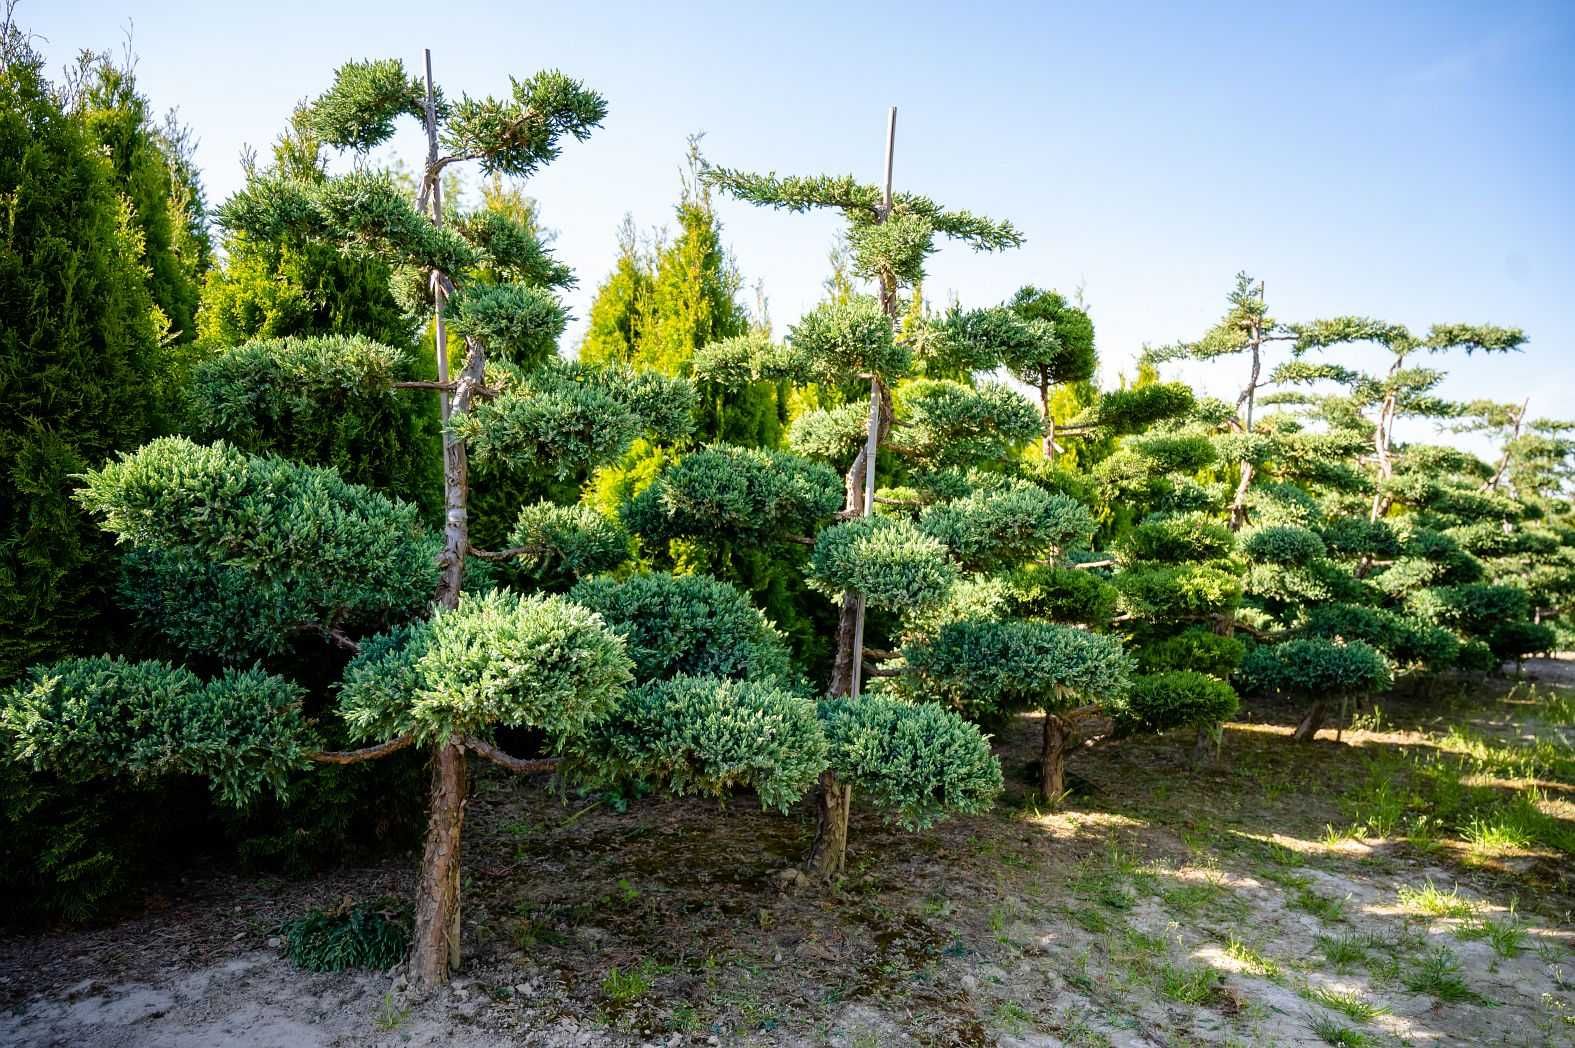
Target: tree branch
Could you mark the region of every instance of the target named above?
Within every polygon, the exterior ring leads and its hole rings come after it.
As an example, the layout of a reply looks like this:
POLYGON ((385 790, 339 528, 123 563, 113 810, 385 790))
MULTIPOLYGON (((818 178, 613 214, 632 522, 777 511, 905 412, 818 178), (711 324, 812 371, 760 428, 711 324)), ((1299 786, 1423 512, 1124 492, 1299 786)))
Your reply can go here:
POLYGON ((1076 570, 1089 570, 1114 566, 1117 562, 1113 559, 1101 560, 1071 564, 1070 567, 1076 570))
POLYGON ((458 742, 477 755, 511 771, 521 774, 536 774, 554 771, 558 768, 561 758, 556 757, 529 759, 518 758, 510 755, 493 745, 473 737, 465 737, 458 742))
POLYGON ((524 546, 511 547, 500 551, 491 551, 477 548, 472 546, 467 548, 467 553, 478 558, 494 561, 501 561, 531 553, 538 552, 534 547, 524 546))
POLYGON ((383 758, 408 747, 414 742, 414 735, 407 734, 379 744, 361 749, 348 751, 318 751, 307 754, 306 759, 314 763, 345 765, 383 758))

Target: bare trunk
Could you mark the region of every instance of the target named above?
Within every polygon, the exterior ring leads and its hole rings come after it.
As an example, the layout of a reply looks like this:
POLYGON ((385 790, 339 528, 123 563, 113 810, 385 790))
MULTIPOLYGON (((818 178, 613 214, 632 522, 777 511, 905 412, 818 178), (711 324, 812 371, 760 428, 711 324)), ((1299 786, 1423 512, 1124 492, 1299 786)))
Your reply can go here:
MULTIPOLYGON (((463 748, 452 742, 440 746, 433 754, 428 826, 416 902, 410 970, 413 983, 427 989, 446 983, 461 961, 460 920, 460 872, 461 838, 467 783, 467 766, 463 748)), ((454 389, 439 391, 442 399, 444 472, 444 546, 438 561, 440 577, 434 601, 439 610, 457 607, 463 582, 464 563, 468 548, 468 467, 465 443, 454 435, 450 425, 453 415, 468 412, 475 388, 482 383, 485 364, 484 347, 474 339, 466 339, 466 362, 454 389)), ((430 50, 425 55, 426 93, 425 117, 429 148, 426 178, 430 185, 433 224, 442 226, 441 170, 438 164, 438 140, 430 50)), ((436 270, 431 276, 435 299, 434 345, 440 384, 448 384, 447 337, 442 312, 450 277, 436 270)))
POLYGON ((1194 766, 1200 768, 1210 767, 1218 763, 1220 748, 1220 736, 1214 731, 1200 725, 1196 730, 1196 734, 1192 757, 1194 766))
POLYGON ((1042 454, 1046 461, 1054 461, 1056 450, 1055 434, 1056 430, 1051 404, 1048 377, 1042 373, 1039 385, 1042 420, 1042 454))
POLYGON ((1326 703, 1320 700, 1313 703, 1304 716, 1293 736, 1293 740, 1297 743, 1311 741, 1323 725, 1327 712, 1326 703))
POLYGON ((1041 792, 1046 804, 1057 804, 1065 791, 1065 753, 1070 737, 1067 722, 1059 715, 1047 711, 1044 718, 1041 769, 1041 792))
POLYGON ((852 794, 852 787, 839 782, 831 771, 822 774, 817 799, 818 828, 809 859, 809 868, 820 880, 829 881, 840 875, 845 867, 852 794))
POLYGON ((1230 509, 1230 527, 1232 531, 1238 531, 1248 523, 1247 498, 1251 483, 1255 474, 1255 468, 1251 462, 1244 461, 1241 466, 1241 477, 1230 509))
MULTIPOLYGON (((852 786, 840 783, 829 770, 821 776, 817 797, 818 829, 808 865, 820 878, 828 880, 841 872, 845 864, 852 786)), ((890 420, 890 392, 884 388, 878 376, 872 374, 869 412, 866 427, 866 440, 845 476, 845 515, 849 518, 873 514, 877 452, 890 420)), ((863 663, 865 604, 862 594, 845 592, 838 624, 837 646, 829 692, 834 697, 856 697, 860 694, 863 663)), ((883 222, 892 211, 892 176, 896 114, 895 106, 889 110, 883 202, 877 220, 883 222)), ((889 323, 895 325, 897 284, 893 278, 881 276, 880 303, 889 323)))
POLYGON ((429 821, 416 900, 414 937, 410 966, 412 982, 426 989, 446 983, 460 964, 460 851, 467 779, 466 759, 460 746, 451 742, 434 752, 429 810, 429 821))

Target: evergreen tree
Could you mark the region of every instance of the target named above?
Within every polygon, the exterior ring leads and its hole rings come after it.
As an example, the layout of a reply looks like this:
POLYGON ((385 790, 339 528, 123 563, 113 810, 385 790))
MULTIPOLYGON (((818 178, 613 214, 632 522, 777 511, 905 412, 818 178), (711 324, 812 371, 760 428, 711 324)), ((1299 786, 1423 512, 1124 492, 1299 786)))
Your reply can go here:
POLYGON ((0 193, 9 203, 0 263, 0 304, 7 319, 0 327, 0 394, 8 408, 0 425, 0 517, 0 679, 13 678, 27 661, 80 647, 105 609, 105 594, 112 578, 107 544, 70 500, 71 477, 121 448, 134 447, 155 430, 163 363, 153 304, 142 274, 143 237, 135 212, 119 197, 114 169, 94 138, 63 106, 41 74, 42 61, 13 24, 0 42, 0 193))
POLYGON ((189 342, 195 339, 199 286, 213 258, 203 191, 190 155, 190 134, 171 117, 162 128, 154 122, 148 99, 137 91, 134 60, 128 54, 118 65, 108 53, 82 52, 66 87, 70 110, 108 160, 116 188, 129 200, 142 243, 141 259, 147 273, 149 292, 168 329, 160 334, 169 341, 189 342))

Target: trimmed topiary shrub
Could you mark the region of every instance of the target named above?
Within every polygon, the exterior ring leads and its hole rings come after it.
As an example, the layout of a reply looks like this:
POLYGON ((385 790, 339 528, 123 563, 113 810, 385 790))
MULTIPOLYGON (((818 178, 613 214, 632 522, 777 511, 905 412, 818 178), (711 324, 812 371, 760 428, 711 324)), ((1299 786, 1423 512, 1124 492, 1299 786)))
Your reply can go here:
POLYGON ((924 829, 953 813, 981 813, 989 809, 1002 787, 1001 767, 990 751, 988 738, 959 715, 931 704, 912 704, 880 695, 865 695, 858 698, 822 701, 818 711, 827 739, 829 764, 839 780, 849 784, 905 829, 924 829))
POLYGON ((1133 677, 1126 692, 1109 706, 1117 731, 1123 734, 1164 731, 1176 727, 1187 726, 1210 729, 1233 716, 1238 708, 1236 691, 1226 682, 1209 674, 1188 670, 1171 670, 1153 674, 1140 674, 1133 677))
POLYGON ((597 612, 608 627, 624 639, 636 679, 642 682, 682 675, 785 680, 792 675, 786 645, 779 633, 740 589, 708 576, 643 573, 622 580, 604 577, 583 580, 570 590, 568 600, 597 612))
POLYGON ((763 806, 785 811, 811 789, 827 765, 827 745, 812 701, 789 692, 778 683, 680 675, 664 681, 656 681, 627 692, 608 719, 595 728, 589 749, 597 755, 597 769, 609 768, 638 781, 664 781, 679 795, 698 793, 721 798, 740 786, 754 789, 763 806))

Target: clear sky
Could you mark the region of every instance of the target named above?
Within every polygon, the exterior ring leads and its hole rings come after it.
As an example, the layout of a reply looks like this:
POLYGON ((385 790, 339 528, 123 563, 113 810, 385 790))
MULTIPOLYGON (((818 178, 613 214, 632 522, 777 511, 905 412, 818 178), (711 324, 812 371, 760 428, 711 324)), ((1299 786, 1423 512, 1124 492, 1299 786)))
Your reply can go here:
MULTIPOLYGON (((517 4, 362 2, 187 3, 182 0, 24 0, 18 13, 56 69, 80 47, 117 48, 132 25, 141 85, 159 108, 175 106, 200 137, 199 159, 215 202, 239 187, 241 147, 267 148, 297 100, 319 93, 345 58, 402 57, 413 70, 427 46, 447 92, 502 93, 509 76, 556 65, 606 94, 611 106, 605 129, 529 183, 582 285, 570 302, 580 317, 616 254, 616 227, 627 212, 644 228, 670 221, 686 135, 700 130, 713 163, 785 173, 852 172, 874 183, 880 175, 886 106, 899 106, 896 186, 1016 223, 1029 237, 1025 248, 994 257, 946 248, 934 259, 926 293, 976 306, 1000 301, 1022 283, 1083 291, 1094 312, 1107 383, 1129 368, 1142 344, 1196 336, 1217 316, 1236 270, 1265 278, 1272 311, 1285 321, 1356 312, 1421 327, 1444 320, 1522 325, 1532 341, 1518 357, 1453 361, 1448 396, 1533 400, 1532 414, 1575 416, 1575 3, 1267 4, 833 3, 675 3, 517 4)), ((725 234, 747 281, 763 280, 779 332, 819 296, 836 219, 764 212, 724 202, 725 234)), ((1241 379, 1218 368, 1186 375, 1221 394, 1241 379)), ((413 164, 423 152, 414 132, 395 142, 413 164)))

